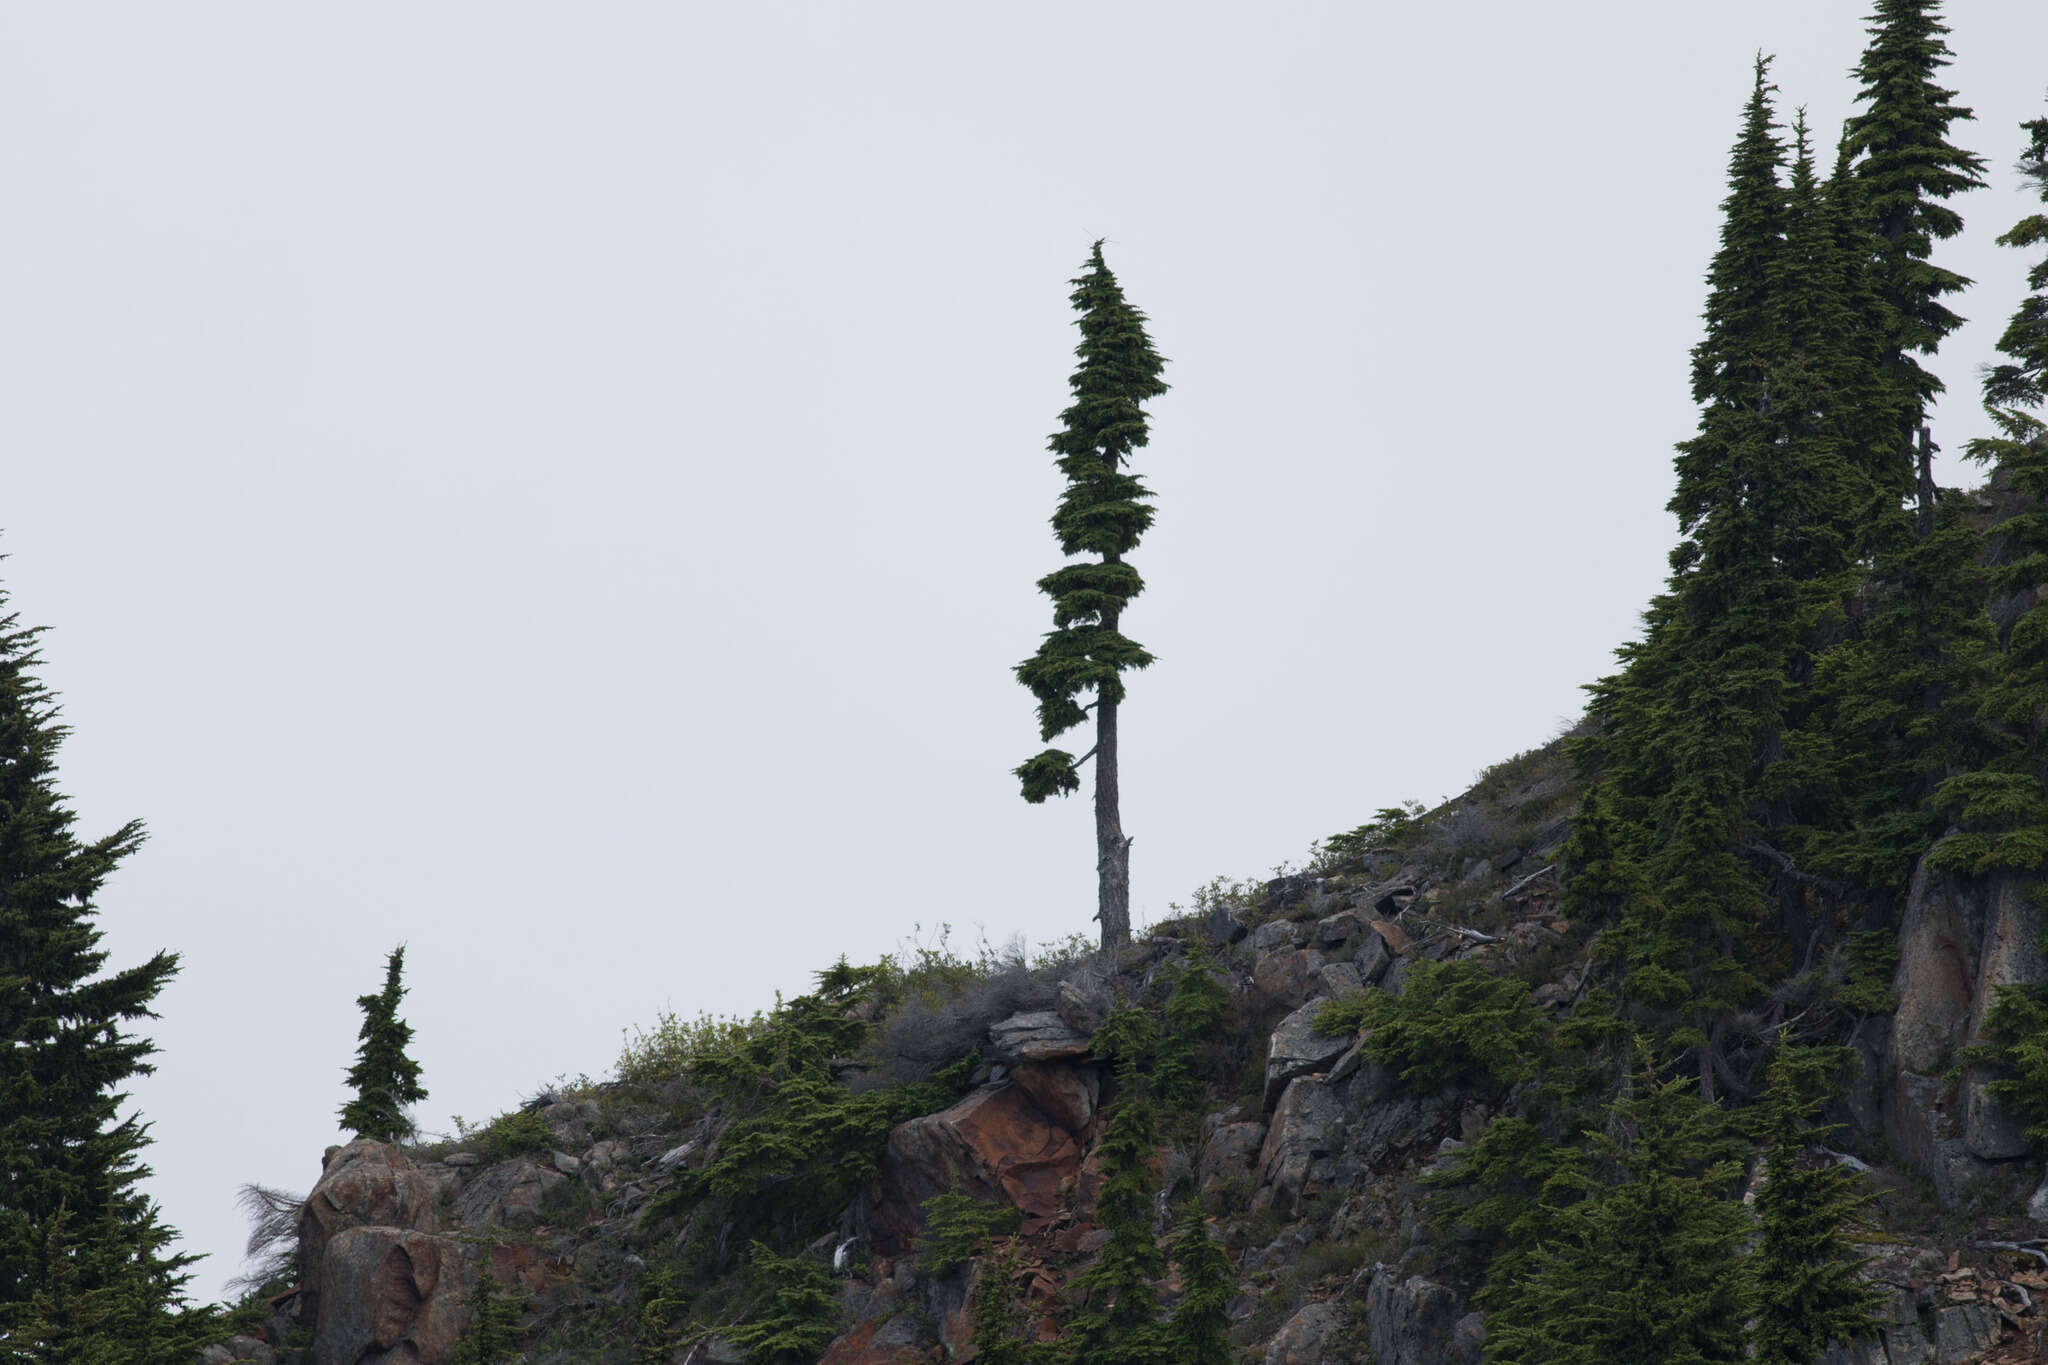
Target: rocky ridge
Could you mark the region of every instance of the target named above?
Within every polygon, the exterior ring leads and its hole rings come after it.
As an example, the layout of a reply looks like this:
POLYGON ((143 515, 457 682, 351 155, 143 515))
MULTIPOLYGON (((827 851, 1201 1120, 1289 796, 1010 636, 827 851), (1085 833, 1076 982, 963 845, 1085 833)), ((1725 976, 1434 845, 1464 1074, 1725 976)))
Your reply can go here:
MULTIPOLYGON (((1554 860, 1572 800, 1553 760, 1437 811, 1410 846, 1267 882, 1255 895, 1218 898, 1135 946, 1113 968, 1083 963, 1057 984, 1050 1008, 1017 1011, 989 1025, 971 1089, 949 1107, 891 1128, 875 1179, 813 1250, 836 1259, 842 1331, 821 1358, 825 1365, 897 1365, 969 1358, 967 1310, 978 1266, 934 1276, 918 1265, 925 1200, 952 1191, 1017 1209, 1025 1300, 1050 1308, 1106 1235, 1090 1221, 1098 1175, 1092 1160, 1112 1082, 1089 1039, 1114 997, 1157 1001, 1166 969, 1201 939, 1230 978, 1235 1026, 1219 1046, 1241 1056, 1239 1096, 1206 1114, 1194 1144, 1161 1150, 1164 1183, 1190 1181, 1233 1257, 1239 1292, 1230 1309, 1245 1359, 1273 1365, 1479 1365, 1486 1328, 1418 1212, 1420 1176, 1471 1140, 1514 1098, 1458 1086, 1416 1095, 1367 1058, 1357 1037, 1317 1035, 1312 1020, 1322 1001, 1364 988, 1400 993, 1417 961, 1474 960, 1526 977, 1544 1010, 1567 1012, 1588 983, 1585 943, 1561 913, 1554 860)), ((344 1365, 440 1365, 455 1353, 483 1267, 523 1299, 529 1361, 633 1360, 630 1320, 657 1245, 638 1213, 683 1171, 702 1168, 717 1150, 727 1118, 712 1111, 678 1127, 660 1105, 630 1104, 602 1086, 533 1105, 521 1126, 527 1151, 404 1150, 368 1140, 330 1149, 301 1213, 297 1287, 273 1300, 262 1326, 206 1353, 206 1365, 242 1360, 344 1365)), ((1995 985, 2046 978, 2038 914, 2012 885, 1920 875, 1905 907, 1894 1011, 1855 1026, 1865 1079, 1842 1107, 1858 1150, 1892 1159, 1861 1161, 1883 1217, 1868 1269, 1892 1305, 1881 1339, 1837 1348, 1828 1365, 2048 1360, 2048 1186, 1978 1072, 1952 1073, 1954 1050, 1976 1036, 1995 985)), ((677 1365, 743 1360, 713 1324, 676 1352, 677 1365)))

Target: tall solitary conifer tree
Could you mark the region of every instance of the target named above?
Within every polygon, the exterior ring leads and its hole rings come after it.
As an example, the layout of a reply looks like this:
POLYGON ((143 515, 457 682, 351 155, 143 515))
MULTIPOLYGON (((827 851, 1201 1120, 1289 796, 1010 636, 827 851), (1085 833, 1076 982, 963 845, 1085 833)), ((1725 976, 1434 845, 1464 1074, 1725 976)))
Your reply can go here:
POLYGON ((347 1071, 347 1079, 356 1094, 340 1111, 341 1126, 360 1137, 391 1141, 412 1136, 417 1129, 406 1111, 408 1106, 426 1099, 428 1093, 420 1084, 421 1066, 405 1052, 414 1034, 411 1026, 397 1017, 397 1009, 406 991, 402 983, 404 945, 399 945, 388 956, 385 982, 382 991, 357 998, 363 1013, 356 1064, 347 1071))
POLYGON ((125 1084, 151 1071, 152 1043, 129 1031, 178 969, 176 955, 162 951, 140 965, 101 976, 107 959, 92 902, 108 876, 145 838, 141 823, 131 822, 99 840, 83 844, 73 833, 74 816, 55 787, 55 754, 65 734, 53 695, 36 678, 38 629, 21 626, 0 591, 0 1339, 38 1343, 39 1359, 72 1361, 86 1345, 121 1363, 182 1359, 193 1348, 177 1318, 191 1257, 167 1251, 172 1234, 137 1184, 149 1173, 139 1157, 149 1138, 136 1115, 121 1116, 125 1084))
POLYGON ((1082 335, 1078 366, 1070 380, 1073 402, 1062 414, 1062 429, 1048 441, 1067 484, 1051 522, 1063 554, 1097 557, 1068 565, 1039 580, 1037 587, 1054 601, 1054 628, 1015 673, 1036 698, 1042 740, 1049 741, 1096 714, 1096 745, 1079 759, 1064 750, 1046 749, 1015 769, 1025 799, 1033 803, 1079 790, 1078 764, 1094 757, 1099 921, 1105 950, 1129 941, 1129 845, 1119 818, 1118 710, 1124 695, 1121 673, 1148 666, 1154 657, 1120 631, 1121 613, 1144 586, 1136 570, 1123 560, 1154 520, 1150 491, 1124 467, 1150 437, 1142 404, 1168 390, 1159 377, 1165 365, 1146 335, 1144 314, 1128 303, 1105 261, 1099 239, 1071 297, 1082 335), (1095 698, 1085 706, 1077 698, 1086 691, 1095 698))

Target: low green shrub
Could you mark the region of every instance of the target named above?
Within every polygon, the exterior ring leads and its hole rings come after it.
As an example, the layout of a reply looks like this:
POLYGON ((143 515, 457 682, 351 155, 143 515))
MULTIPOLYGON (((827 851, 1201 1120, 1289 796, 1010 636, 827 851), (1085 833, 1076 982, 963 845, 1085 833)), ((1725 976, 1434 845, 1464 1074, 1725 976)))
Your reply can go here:
POLYGON ((1326 1003, 1315 1017, 1316 1031, 1330 1037, 1361 1029, 1366 1032, 1365 1055, 1376 1064, 1394 1069, 1403 1085, 1414 1091, 1432 1091, 1457 1083, 1487 1078, 1508 1085, 1532 1077, 1547 1046, 1547 1024, 1525 981, 1499 976, 1474 963, 1418 961, 1410 968, 1404 991, 1399 996, 1376 988, 1354 992, 1326 1003))

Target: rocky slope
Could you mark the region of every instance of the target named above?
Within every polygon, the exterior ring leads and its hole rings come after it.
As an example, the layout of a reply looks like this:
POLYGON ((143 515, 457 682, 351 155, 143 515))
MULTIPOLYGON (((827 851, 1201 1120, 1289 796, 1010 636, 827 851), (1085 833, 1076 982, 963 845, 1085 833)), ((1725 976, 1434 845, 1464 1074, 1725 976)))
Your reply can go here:
MULTIPOLYGON (((1236 896, 1214 895, 1110 963, 1082 958, 1020 992, 1027 1006, 989 1022, 969 1089, 951 1106, 891 1128, 876 1174, 813 1249, 836 1262, 841 1332, 821 1357, 827 1365, 892 1365, 969 1358, 967 1307, 979 1269, 922 1270, 918 1252, 928 1198, 954 1190, 1018 1210, 1019 1284, 1028 1302, 1048 1312, 1106 1235, 1092 1223, 1096 1144, 1112 1082, 1089 1039, 1115 998, 1157 1002, 1172 965, 1203 941, 1231 981, 1231 1025, 1212 1044, 1211 1111, 1158 1157, 1167 1199, 1190 1181, 1235 1264, 1234 1337, 1245 1359, 1275 1365, 1479 1365, 1486 1333, 1458 1264, 1418 1214, 1419 1179, 1515 1103, 1514 1092, 1455 1086, 1419 1095, 1367 1059, 1356 1036, 1321 1037, 1311 1025, 1322 1001, 1362 989, 1401 993, 1417 962, 1467 959, 1522 977, 1552 1016, 1568 1014, 1589 983, 1585 937, 1561 915, 1555 861, 1573 801, 1554 750, 1517 759, 1383 848, 1236 896)), ((747 1309, 731 1301, 657 1358, 641 1328, 653 1264, 705 1230, 648 1224, 647 1203, 716 1154, 730 1114, 680 1101, 681 1079, 661 1095, 615 1083, 547 1098, 475 1135, 469 1148, 400 1149, 367 1140, 329 1150, 299 1218, 298 1285, 271 1299, 248 1333, 208 1352, 208 1365, 284 1359, 326 1365, 437 1365, 454 1357, 483 1268, 519 1296, 527 1360, 733 1362, 745 1357, 723 1334, 747 1309)), ((1979 1073, 1952 1074, 1954 1050, 1975 1036, 1997 984, 2048 979, 2039 914, 2011 884, 1920 876, 1905 907, 1893 1011, 1847 1021, 1864 1073, 1839 1114, 1873 1196, 1869 1273, 1887 1288, 1890 1318, 1881 1339, 1840 1348, 1831 1365, 2048 1360, 2048 1185, 1979 1073)), ((871 1056, 834 1064, 856 1086, 871 1056)))

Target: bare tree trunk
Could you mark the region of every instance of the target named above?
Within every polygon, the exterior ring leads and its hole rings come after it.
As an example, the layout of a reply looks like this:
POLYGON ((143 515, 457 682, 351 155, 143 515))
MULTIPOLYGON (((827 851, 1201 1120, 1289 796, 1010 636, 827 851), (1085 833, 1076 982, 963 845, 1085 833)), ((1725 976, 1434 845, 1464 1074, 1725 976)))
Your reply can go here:
POLYGON ((1923 539, 1931 535, 1934 524, 1936 491, 1931 468, 1931 459, 1935 448, 1931 439, 1931 429, 1923 424, 1918 431, 1916 486, 1916 532, 1923 539))
POLYGON ((1123 834, 1120 821, 1117 742, 1117 701, 1102 697, 1097 703, 1097 732, 1095 800, 1099 884, 1098 911, 1103 949, 1107 952, 1130 942, 1129 885, 1129 842, 1123 834))

